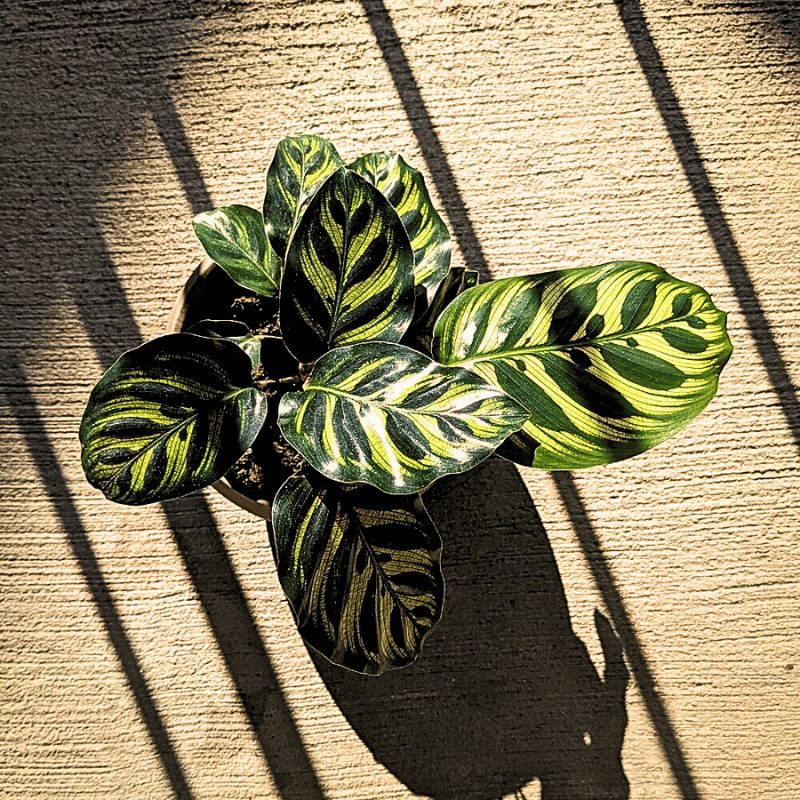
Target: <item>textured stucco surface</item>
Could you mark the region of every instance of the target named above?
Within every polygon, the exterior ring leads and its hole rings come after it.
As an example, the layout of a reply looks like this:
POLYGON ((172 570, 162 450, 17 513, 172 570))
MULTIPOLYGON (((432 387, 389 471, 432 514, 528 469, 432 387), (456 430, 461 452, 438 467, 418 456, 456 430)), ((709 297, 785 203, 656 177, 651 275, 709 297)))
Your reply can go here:
POLYGON ((0 795, 9 798, 154 798, 328 800, 527 797, 620 797, 665 800, 796 797, 800 765, 800 502, 800 338, 800 18, 792 0, 626 0, 247 2, 23 0, 3 7, 0 31, 2 291, 0 615, 0 795), (162 331, 174 296, 201 256, 189 224, 193 212, 232 202, 260 205, 264 170, 279 138, 302 131, 332 139, 346 158, 377 149, 398 150, 423 171, 457 241, 454 261, 499 277, 623 258, 654 261, 682 278, 703 284, 728 313, 735 350, 714 403, 683 434, 646 455, 609 468, 554 477, 490 462, 473 477, 433 491, 428 502, 443 531, 449 596, 445 618, 414 667, 376 683, 316 666, 300 643, 276 580, 264 527, 211 492, 140 510, 113 506, 84 483, 76 433, 87 393, 120 351, 162 331), (617 664, 603 686, 603 635, 613 667, 614 636, 593 621, 598 608, 617 630, 631 677, 623 709, 624 670, 617 664))

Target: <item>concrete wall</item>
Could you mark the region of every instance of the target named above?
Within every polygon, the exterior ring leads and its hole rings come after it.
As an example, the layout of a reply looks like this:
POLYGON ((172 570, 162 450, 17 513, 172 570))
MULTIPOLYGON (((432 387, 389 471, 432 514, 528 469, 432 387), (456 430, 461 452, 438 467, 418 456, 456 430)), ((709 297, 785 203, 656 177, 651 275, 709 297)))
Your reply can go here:
POLYGON ((116 0, 92 3, 22 0, 2 10, 2 346, 0 792, 6 798, 251 798, 353 800, 369 798, 625 797, 668 800, 796 797, 800 760, 800 622, 798 618, 800 307, 800 21, 792 0, 578 0, 293 2, 116 0), (623 258, 649 260, 707 288, 728 315, 735 351, 713 404, 682 435, 649 453, 620 465, 557 477, 496 463, 431 495, 429 506, 444 530, 447 614, 415 666, 380 680, 356 678, 315 663, 300 642, 277 584, 264 526, 210 492, 139 510, 114 506, 84 483, 76 433, 87 392, 119 352, 161 332, 176 293, 201 256, 188 222, 193 213, 226 203, 261 204, 263 174, 279 138, 301 131, 327 136, 347 158, 375 149, 398 150, 423 171, 456 240, 454 261, 499 277, 623 258))

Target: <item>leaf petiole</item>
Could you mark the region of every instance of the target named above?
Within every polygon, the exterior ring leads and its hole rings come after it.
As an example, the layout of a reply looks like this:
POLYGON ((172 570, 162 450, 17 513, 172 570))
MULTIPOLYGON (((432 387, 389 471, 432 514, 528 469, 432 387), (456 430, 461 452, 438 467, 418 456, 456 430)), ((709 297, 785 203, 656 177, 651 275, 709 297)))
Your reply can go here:
POLYGON ((263 391, 272 386, 291 384, 300 384, 303 380, 300 375, 293 375, 280 378, 260 380, 254 382, 255 387, 263 391))

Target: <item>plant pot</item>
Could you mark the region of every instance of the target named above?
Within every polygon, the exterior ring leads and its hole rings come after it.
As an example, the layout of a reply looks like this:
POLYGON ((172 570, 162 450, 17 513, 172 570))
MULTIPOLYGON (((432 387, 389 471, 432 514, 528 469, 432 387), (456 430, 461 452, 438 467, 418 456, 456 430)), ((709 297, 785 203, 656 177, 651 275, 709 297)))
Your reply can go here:
MULTIPOLYGON (((180 292, 172 308, 166 327, 166 333, 175 333, 183 331, 197 320, 193 318, 192 309, 208 286, 210 280, 213 280, 221 272, 219 268, 210 258, 206 257, 193 272, 180 292)), ((224 476, 211 486, 226 498, 241 508, 266 520, 271 520, 271 502, 253 499, 234 488, 224 476)))

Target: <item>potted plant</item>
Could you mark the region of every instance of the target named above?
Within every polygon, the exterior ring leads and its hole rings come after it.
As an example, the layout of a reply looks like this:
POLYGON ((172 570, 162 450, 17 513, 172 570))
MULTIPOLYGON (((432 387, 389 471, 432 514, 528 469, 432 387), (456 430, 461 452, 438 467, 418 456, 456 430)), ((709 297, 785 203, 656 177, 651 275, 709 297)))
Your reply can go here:
POLYGON ((466 471, 494 453, 527 467, 569 471, 636 456, 687 426, 715 395, 720 371, 731 354, 724 315, 703 289, 675 278, 653 264, 623 261, 479 283, 475 272, 450 267, 450 235, 430 201, 422 176, 396 154, 374 152, 346 165, 331 143, 310 134, 282 140, 268 169, 263 210, 231 205, 197 215, 192 224, 209 258, 195 280, 203 289, 172 332, 123 354, 92 390, 80 429, 83 466, 89 482, 116 503, 144 504, 179 496, 218 482, 225 494, 249 493, 267 522, 280 580, 305 641, 335 663, 371 675, 412 662, 442 612, 444 584, 439 564, 441 541, 420 496, 436 478, 466 471))

